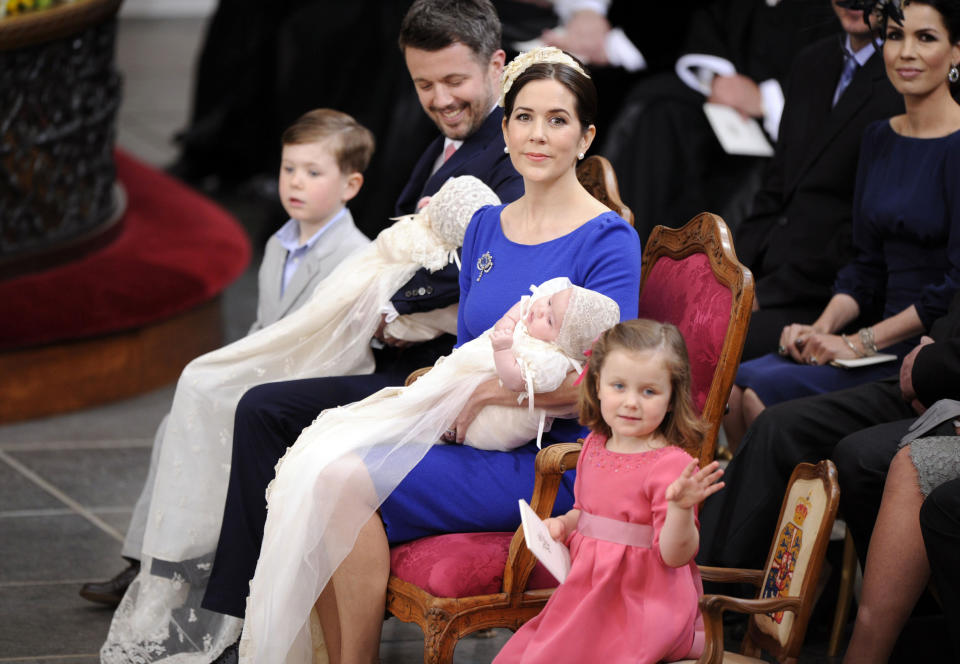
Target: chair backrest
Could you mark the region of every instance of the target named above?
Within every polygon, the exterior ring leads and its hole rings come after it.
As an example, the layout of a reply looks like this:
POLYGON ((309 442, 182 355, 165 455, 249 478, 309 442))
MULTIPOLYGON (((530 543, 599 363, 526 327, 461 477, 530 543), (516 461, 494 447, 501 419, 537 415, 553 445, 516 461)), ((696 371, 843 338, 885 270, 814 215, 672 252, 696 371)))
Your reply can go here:
POLYGON ((579 163, 576 170, 578 179, 587 191, 605 205, 625 219, 629 224, 634 225, 634 216, 630 208, 623 203, 619 196, 619 190, 616 176, 613 167, 607 159, 599 155, 592 155, 579 163))
POLYGON ((653 230, 644 248, 638 316, 675 324, 684 337, 691 363, 693 400, 708 428, 700 455, 701 466, 713 460, 719 430, 742 352, 753 303, 754 287, 752 274, 736 257, 729 229, 720 217, 704 211, 681 228, 675 229, 659 226, 653 230))
POLYGON ((792 473, 782 505, 777 527, 764 570, 763 580, 757 596, 761 598, 790 596, 799 598, 802 602, 799 611, 756 614, 750 617, 745 641, 765 650, 780 660, 796 658, 799 654, 815 598, 815 591, 838 507, 839 491, 836 468, 830 460, 824 460, 815 465, 805 463, 799 464, 792 473))

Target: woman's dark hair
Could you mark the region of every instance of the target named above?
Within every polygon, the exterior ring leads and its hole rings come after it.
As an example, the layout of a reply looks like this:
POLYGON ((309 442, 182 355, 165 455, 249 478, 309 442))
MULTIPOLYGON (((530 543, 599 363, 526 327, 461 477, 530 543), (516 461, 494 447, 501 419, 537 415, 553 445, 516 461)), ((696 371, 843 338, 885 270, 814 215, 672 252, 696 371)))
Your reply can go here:
POLYGON ((591 78, 580 73, 570 66, 558 63, 536 63, 524 70, 516 79, 505 96, 504 102, 505 116, 508 123, 513 110, 517 94, 527 83, 537 80, 555 80, 568 89, 573 95, 575 99, 575 111, 584 133, 590 125, 595 124, 598 106, 596 89, 591 78))
POLYGON ((960 0, 904 0, 904 6, 912 4, 924 4, 930 6, 934 9, 942 16, 944 24, 947 28, 949 41, 953 44, 960 41, 960 0))
POLYGON ((635 319, 620 323, 601 334, 593 345, 579 393, 579 420, 581 424, 607 437, 613 435, 610 427, 603 419, 598 394, 600 382, 600 373, 609 354, 618 348, 632 353, 658 349, 664 352, 664 358, 671 382, 670 408, 658 429, 668 443, 681 447, 693 457, 698 457, 706 429, 693 404, 691 395, 692 381, 690 366, 684 339, 675 325, 646 319, 635 319))
POLYGON ((458 42, 470 48, 479 63, 484 64, 489 62, 494 52, 501 48, 501 24, 495 9, 490 0, 415 0, 402 20, 398 42, 401 52, 409 47, 432 52, 441 50, 458 42))

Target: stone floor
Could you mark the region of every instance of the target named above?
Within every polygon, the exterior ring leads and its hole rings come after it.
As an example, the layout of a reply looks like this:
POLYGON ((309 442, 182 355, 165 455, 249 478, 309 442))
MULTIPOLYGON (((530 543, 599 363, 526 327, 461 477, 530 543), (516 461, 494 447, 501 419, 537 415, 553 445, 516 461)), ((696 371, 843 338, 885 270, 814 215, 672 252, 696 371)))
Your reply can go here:
MULTIPOLYGON (((172 386, 129 400, 79 412, 0 427, 0 663, 85 664, 95 662, 112 613, 80 598, 76 592, 83 581, 107 578, 121 569, 120 543, 146 472, 154 430, 171 403, 172 386)), ((158 20, 124 19, 120 25, 117 60, 125 78, 125 94, 118 125, 118 144, 144 161, 160 168, 177 156, 171 137, 184 124, 188 109, 193 65, 205 24, 202 19, 158 20)), ((248 271, 224 293, 224 327, 227 340, 240 337, 254 317, 257 254, 248 271)), ((422 661, 422 635, 419 628, 390 620, 385 625, 381 657, 383 663, 412 664, 422 661)), ((257 246, 266 236, 272 213, 240 193, 222 197, 221 202, 239 217, 257 246)), ((455 662, 490 662, 510 633, 501 630, 486 638, 467 638, 458 645, 455 662)), ((833 662, 824 655, 830 607, 820 607, 809 632, 802 664, 833 662)))

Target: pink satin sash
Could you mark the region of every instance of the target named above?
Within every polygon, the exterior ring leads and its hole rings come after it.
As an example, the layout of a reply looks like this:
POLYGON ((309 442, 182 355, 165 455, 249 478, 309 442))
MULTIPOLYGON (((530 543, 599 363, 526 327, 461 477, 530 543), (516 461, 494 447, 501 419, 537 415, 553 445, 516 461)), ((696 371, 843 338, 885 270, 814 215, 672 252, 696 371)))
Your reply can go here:
POLYGON ((637 524, 592 514, 581 510, 577 525, 577 531, 585 536, 597 539, 630 546, 651 548, 653 540, 653 526, 646 524, 637 524))

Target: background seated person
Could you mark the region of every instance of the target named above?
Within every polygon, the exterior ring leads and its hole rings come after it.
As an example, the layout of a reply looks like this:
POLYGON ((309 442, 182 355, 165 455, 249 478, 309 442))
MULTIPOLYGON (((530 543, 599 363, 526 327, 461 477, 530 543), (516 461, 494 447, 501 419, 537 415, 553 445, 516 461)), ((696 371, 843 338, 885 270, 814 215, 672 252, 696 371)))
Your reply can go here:
POLYGON ((883 27, 883 54, 888 78, 904 99, 906 113, 871 125, 865 132, 858 169, 853 228, 855 258, 838 274, 834 296, 812 326, 796 323, 783 328, 777 353, 741 364, 724 424, 731 448, 735 448, 745 430, 764 407, 790 399, 839 389, 896 374, 896 364, 888 363, 848 370, 828 365, 832 360, 872 356, 882 349, 901 358, 911 346, 903 343, 930 329, 931 323, 946 312, 947 304, 960 286, 960 196, 955 191, 960 175, 960 105, 951 97, 949 71, 960 58, 960 35, 933 5, 914 1, 904 8, 903 26, 890 19, 883 27), (850 337, 842 333, 859 315, 883 308, 883 318, 850 337))

